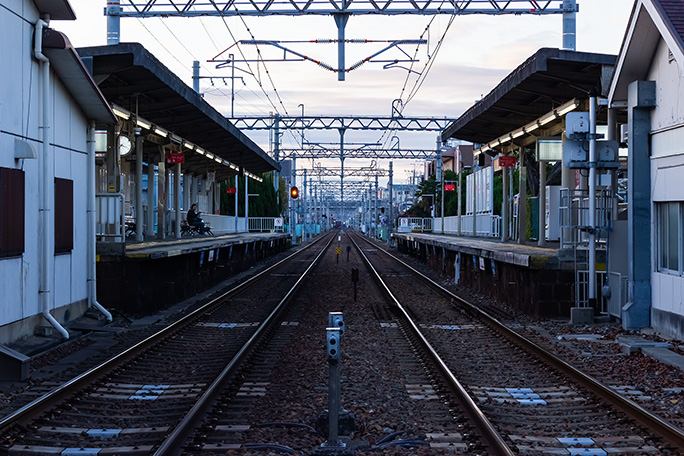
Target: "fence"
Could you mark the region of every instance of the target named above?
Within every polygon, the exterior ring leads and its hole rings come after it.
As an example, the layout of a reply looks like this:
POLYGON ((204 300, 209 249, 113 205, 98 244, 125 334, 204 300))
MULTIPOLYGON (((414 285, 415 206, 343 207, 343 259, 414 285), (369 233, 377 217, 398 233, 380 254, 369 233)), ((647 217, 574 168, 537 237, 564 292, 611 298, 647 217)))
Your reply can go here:
MULTIPOLYGON (((607 314, 620 318, 622 317, 621 310, 627 301, 628 287, 628 278, 614 272, 596 271, 597 283, 597 301, 599 308, 595 309, 598 313, 607 314), (610 297, 603 296, 602 289, 606 284, 610 289, 610 297)), ((588 285, 589 271, 579 269, 576 273, 576 304, 580 307, 588 306, 588 285)))
MULTIPOLYGON (((461 235, 468 236, 472 236, 474 232, 476 236, 487 237, 500 237, 501 227, 501 217, 490 214, 478 214, 475 218, 471 215, 461 216, 461 235), (477 225, 474 231, 473 222, 477 225)), ((458 234, 458 216, 451 216, 453 217, 437 218, 434 219, 434 232, 438 233, 442 232, 442 222, 444 225, 444 234, 458 234)))
POLYGON ((397 231, 401 233, 412 232, 433 232, 433 219, 429 218, 404 218, 399 218, 399 224, 397 231))
POLYGON ((266 217, 250 217, 248 220, 248 228, 249 232, 283 232, 283 228, 284 224, 282 218, 266 217))
POLYGON ((96 239, 101 242, 103 241, 110 242, 124 242, 125 238, 124 203, 124 195, 121 193, 102 193, 96 195, 96 207, 97 211, 96 222, 96 239))

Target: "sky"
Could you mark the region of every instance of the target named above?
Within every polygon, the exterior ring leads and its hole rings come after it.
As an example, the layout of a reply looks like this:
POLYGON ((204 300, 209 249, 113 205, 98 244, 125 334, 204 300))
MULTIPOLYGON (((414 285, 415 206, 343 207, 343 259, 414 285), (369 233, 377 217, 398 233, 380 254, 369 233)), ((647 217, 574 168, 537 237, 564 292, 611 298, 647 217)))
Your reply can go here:
MULTIPOLYGON (((428 45, 419 46, 413 69, 426 74, 421 85, 410 98, 418 75, 399 68, 383 69, 382 63, 367 63, 346 75, 346 81, 337 81, 337 75, 310 62, 268 62, 264 65, 236 63, 236 74, 244 77, 235 81, 235 116, 267 116, 276 110, 282 115, 301 116, 302 103, 305 115, 353 115, 390 116, 393 99, 403 99, 405 116, 457 118, 526 59, 542 47, 562 47, 562 15, 532 16, 491 16, 475 15, 426 17, 413 15, 395 16, 351 16, 346 29, 346 39, 391 40, 428 39, 428 45)), ((224 115, 231 116, 231 81, 220 77, 230 76, 230 69, 217 69, 216 64, 207 62, 239 40, 265 40, 296 41, 337 38, 337 31, 333 18, 321 16, 279 17, 270 16, 237 18, 121 18, 121 42, 139 42, 191 87, 192 83, 192 61, 201 62, 200 75, 217 77, 201 80, 201 90, 205 99, 224 115)), ((580 11, 577 16, 577 51, 618 54, 634 0, 578 0, 580 11)), ((105 0, 69 0, 77 16, 77 21, 55 21, 50 26, 65 33, 75 47, 105 45, 106 38, 105 0)), ((333 66, 337 63, 337 45, 290 43, 283 45, 333 66)), ((400 148, 434 149, 437 132, 398 132, 400 148)), ((348 131, 344 136, 347 143, 381 143, 387 148, 397 143, 380 132, 348 131)), ((347 66, 383 48, 387 43, 347 44, 347 66)), ((414 160, 394 161, 394 180, 396 184, 407 183, 414 168, 422 171, 422 165, 414 160)), ((339 143, 339 133, 316 130, 304 133, 308 142, 339 143)), ((268 132, 245 131, 246 135, 266 151, 271 149, 268 132)), ((283 134, 282 148, 294 148, 300 139, 300 130, 283 134)), ((267 46, 259 47, 264 59, 281 59, 283 53, 267 46)), ((345 167, 368 167, 371 161, 346 159, 345 167)), ((249 60, 257 57, 255 46, 242 45, 242 51, 249 60)), ((394 49, 378 58, 384 59, 406 58, 394 49)), ((316 161, 324 166, 340 167, 339 160, 316 161)), ((311 160, 297 160, 297 167, 312 167, 311 160)), ((416 50, 416 45, 407 45, 402 49, 411 56, 416 50)), ((381 160, 376 166, 387 170, 388 163, 381 160)), ((234 45, 227 53, 240 54, 234 45)), ((388 180, 380 178, 381 186, 388 180)))

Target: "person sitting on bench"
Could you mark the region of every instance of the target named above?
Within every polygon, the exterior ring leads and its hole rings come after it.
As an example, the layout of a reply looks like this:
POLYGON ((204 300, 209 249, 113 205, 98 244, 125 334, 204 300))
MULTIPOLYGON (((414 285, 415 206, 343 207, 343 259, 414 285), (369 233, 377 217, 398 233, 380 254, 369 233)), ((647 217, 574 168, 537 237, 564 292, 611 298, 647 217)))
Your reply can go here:
POLYGON ((200 235, 204 235, 205 224, 199 216, 200 212, 198 211, 197 204, 192 204, 190 209, 187 215, 187 221, 189 225, 198 228, 200 235))

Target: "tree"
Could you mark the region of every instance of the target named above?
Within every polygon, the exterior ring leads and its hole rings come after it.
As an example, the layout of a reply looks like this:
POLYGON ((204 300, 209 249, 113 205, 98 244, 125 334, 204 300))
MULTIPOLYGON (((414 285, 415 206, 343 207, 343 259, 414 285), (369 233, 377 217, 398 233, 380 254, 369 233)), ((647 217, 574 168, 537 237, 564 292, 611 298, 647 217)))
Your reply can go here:
MULTIPOLYGON (((249 194, 255 194, 259 196, 250 197, 249 202, 249 217, 278 217, 282 212, 282 198, 276 194, 273 183, 273 172, 268 172, 261 175, 263 182, 250 179, 248 186, 249 194)), ((227 187, 234 187, 237 179, 237 188, 239 196, 238 201, 238 215, 244 217, 245 215, 245 200, 244 196, 245 188, 245 178, 236 176, 230 180, 221 183, 221 213, 229 215, 235 214, 235 195, 227 193, 227 187)), ((284 184, 279 187, 283 188, 284 184)))

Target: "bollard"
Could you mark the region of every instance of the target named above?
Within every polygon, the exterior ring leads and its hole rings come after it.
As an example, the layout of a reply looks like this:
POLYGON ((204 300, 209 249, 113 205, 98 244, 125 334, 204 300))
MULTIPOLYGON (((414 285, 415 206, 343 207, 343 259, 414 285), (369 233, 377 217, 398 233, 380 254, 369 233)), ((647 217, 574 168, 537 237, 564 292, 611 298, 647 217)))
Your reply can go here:
POLYGON ((328 436, 328 440, 323 445, 327 447, 343 447, 346 445, 339 440, 338 432, 339 420, 340 398, 340 369, 341 365, 340 360, 341 356, 340 349, 341 329, 338 327, 326 327, 327 341, 327 356, 329 367, 329 408, 328 419, 329 423, 328 436))
POLYGON ((347 262, 349 262, 349 256, 352 249, 351 246, 347 246, 346 248, 347 256, 347 262))

